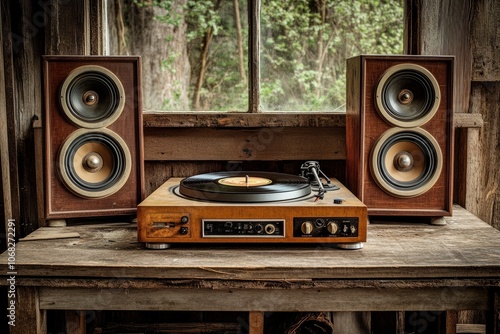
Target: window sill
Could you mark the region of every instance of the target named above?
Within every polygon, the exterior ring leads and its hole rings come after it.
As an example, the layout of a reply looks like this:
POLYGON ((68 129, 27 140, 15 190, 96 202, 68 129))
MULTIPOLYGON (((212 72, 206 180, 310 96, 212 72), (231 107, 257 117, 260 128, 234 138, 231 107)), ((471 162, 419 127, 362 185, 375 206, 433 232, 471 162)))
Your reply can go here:
POLYGON ((149 128, 178 127, 229 128, 277 127, 305 127, 309 128, 338 127, 345 127, 345 113, 328 113, 292 112, 280 112, 248 113, 244 112, 238 113, 234 112, 230 113, 218 112, 163 112, 145 111, 143 117, 144 127, 149 128))

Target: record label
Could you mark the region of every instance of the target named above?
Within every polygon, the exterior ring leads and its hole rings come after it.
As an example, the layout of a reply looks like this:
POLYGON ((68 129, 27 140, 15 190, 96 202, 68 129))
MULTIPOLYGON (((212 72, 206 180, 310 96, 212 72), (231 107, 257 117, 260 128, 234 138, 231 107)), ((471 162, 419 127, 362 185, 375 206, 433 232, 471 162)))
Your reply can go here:
POLYGON ((266 178, 251 176, 245 176, 243 177, 231 177, 225 178, 218 180, 218 183, 222 185, 232 186, 239 187, 251 187, 262 186, 267 185, 272 183, 272 180, 266 178))

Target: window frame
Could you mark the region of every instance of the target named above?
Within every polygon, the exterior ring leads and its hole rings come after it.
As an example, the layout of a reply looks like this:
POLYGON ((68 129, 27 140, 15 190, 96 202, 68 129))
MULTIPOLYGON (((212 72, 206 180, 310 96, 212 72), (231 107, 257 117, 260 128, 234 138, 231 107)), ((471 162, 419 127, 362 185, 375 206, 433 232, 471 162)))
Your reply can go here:
MULTIPOLYGON (((174 111, 143 110, 144 127, 283 127, 345 127, 345 112, 306 111, 262 111, 260 104, 260 20, 261 0, 247 0, 249 29, 248 50, 248 111, 174 111)), ((101 7, 100 15, 91 15, 88 21, 89 32, 93 32, 92 36, 97 36, 91 27, 99 27, 102 33, 99 38, 91 37, 91 49, 96 50, 97 54, 102 54, 105 47, 104 29, 106 17, 105 9, 107 0, 99 0, 101 7)), ((406 54, 413 44, 411 41, 416 39, 408 28, 415 24, 415 12, 410 0, 404 0, 404 31, 403 38, 404 49, 403 53, 406 54)))

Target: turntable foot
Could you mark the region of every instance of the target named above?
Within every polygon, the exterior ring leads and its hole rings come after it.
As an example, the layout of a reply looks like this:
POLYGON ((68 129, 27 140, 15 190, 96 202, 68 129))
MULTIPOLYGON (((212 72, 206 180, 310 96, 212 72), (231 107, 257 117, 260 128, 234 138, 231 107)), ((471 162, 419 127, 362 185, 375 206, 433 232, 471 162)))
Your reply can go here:
POLYGON ((171 244, 167 243, 145 243, 145 247, 149 249, 161 250, 170 248, 171 246, 171 244))
POLYGON ((47 221, 47 226, 52 227, 63 227, 67 226, 66 220, 64 219, 52 219, 47 221))
POLYGON ((361 242, 355 242, 357 243, 352 243, 338 244, 337 247, 341 249, 351 250, 355 250, 362 249, 363 247, 363 243, 361 242))
POLYGON ((430 224, 433 225, 439 226, 443 226, 447 225, 447 223, 444 217, 432 217, 431 220, 430 224))

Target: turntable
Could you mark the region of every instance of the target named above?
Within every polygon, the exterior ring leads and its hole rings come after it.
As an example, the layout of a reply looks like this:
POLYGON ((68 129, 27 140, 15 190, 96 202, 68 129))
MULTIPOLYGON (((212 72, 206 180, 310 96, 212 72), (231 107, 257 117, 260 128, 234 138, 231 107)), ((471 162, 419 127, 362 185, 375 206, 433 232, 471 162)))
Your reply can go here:
POLYGON ((337 244, 340 248, 353 249, 361 248, 366 239, 367 219, 367 207, 350 192, 336 179, 329 180, 320 170, 316 162, 308 162, 302 166, 302 176, 279 173, 246 171, 206 173, 185 178, 172 178, 167 181, 142 202, 138 206, 138 241, 146 243, 147 248, 159 249, 168 248, 174 243, 322 243, 337 244))

